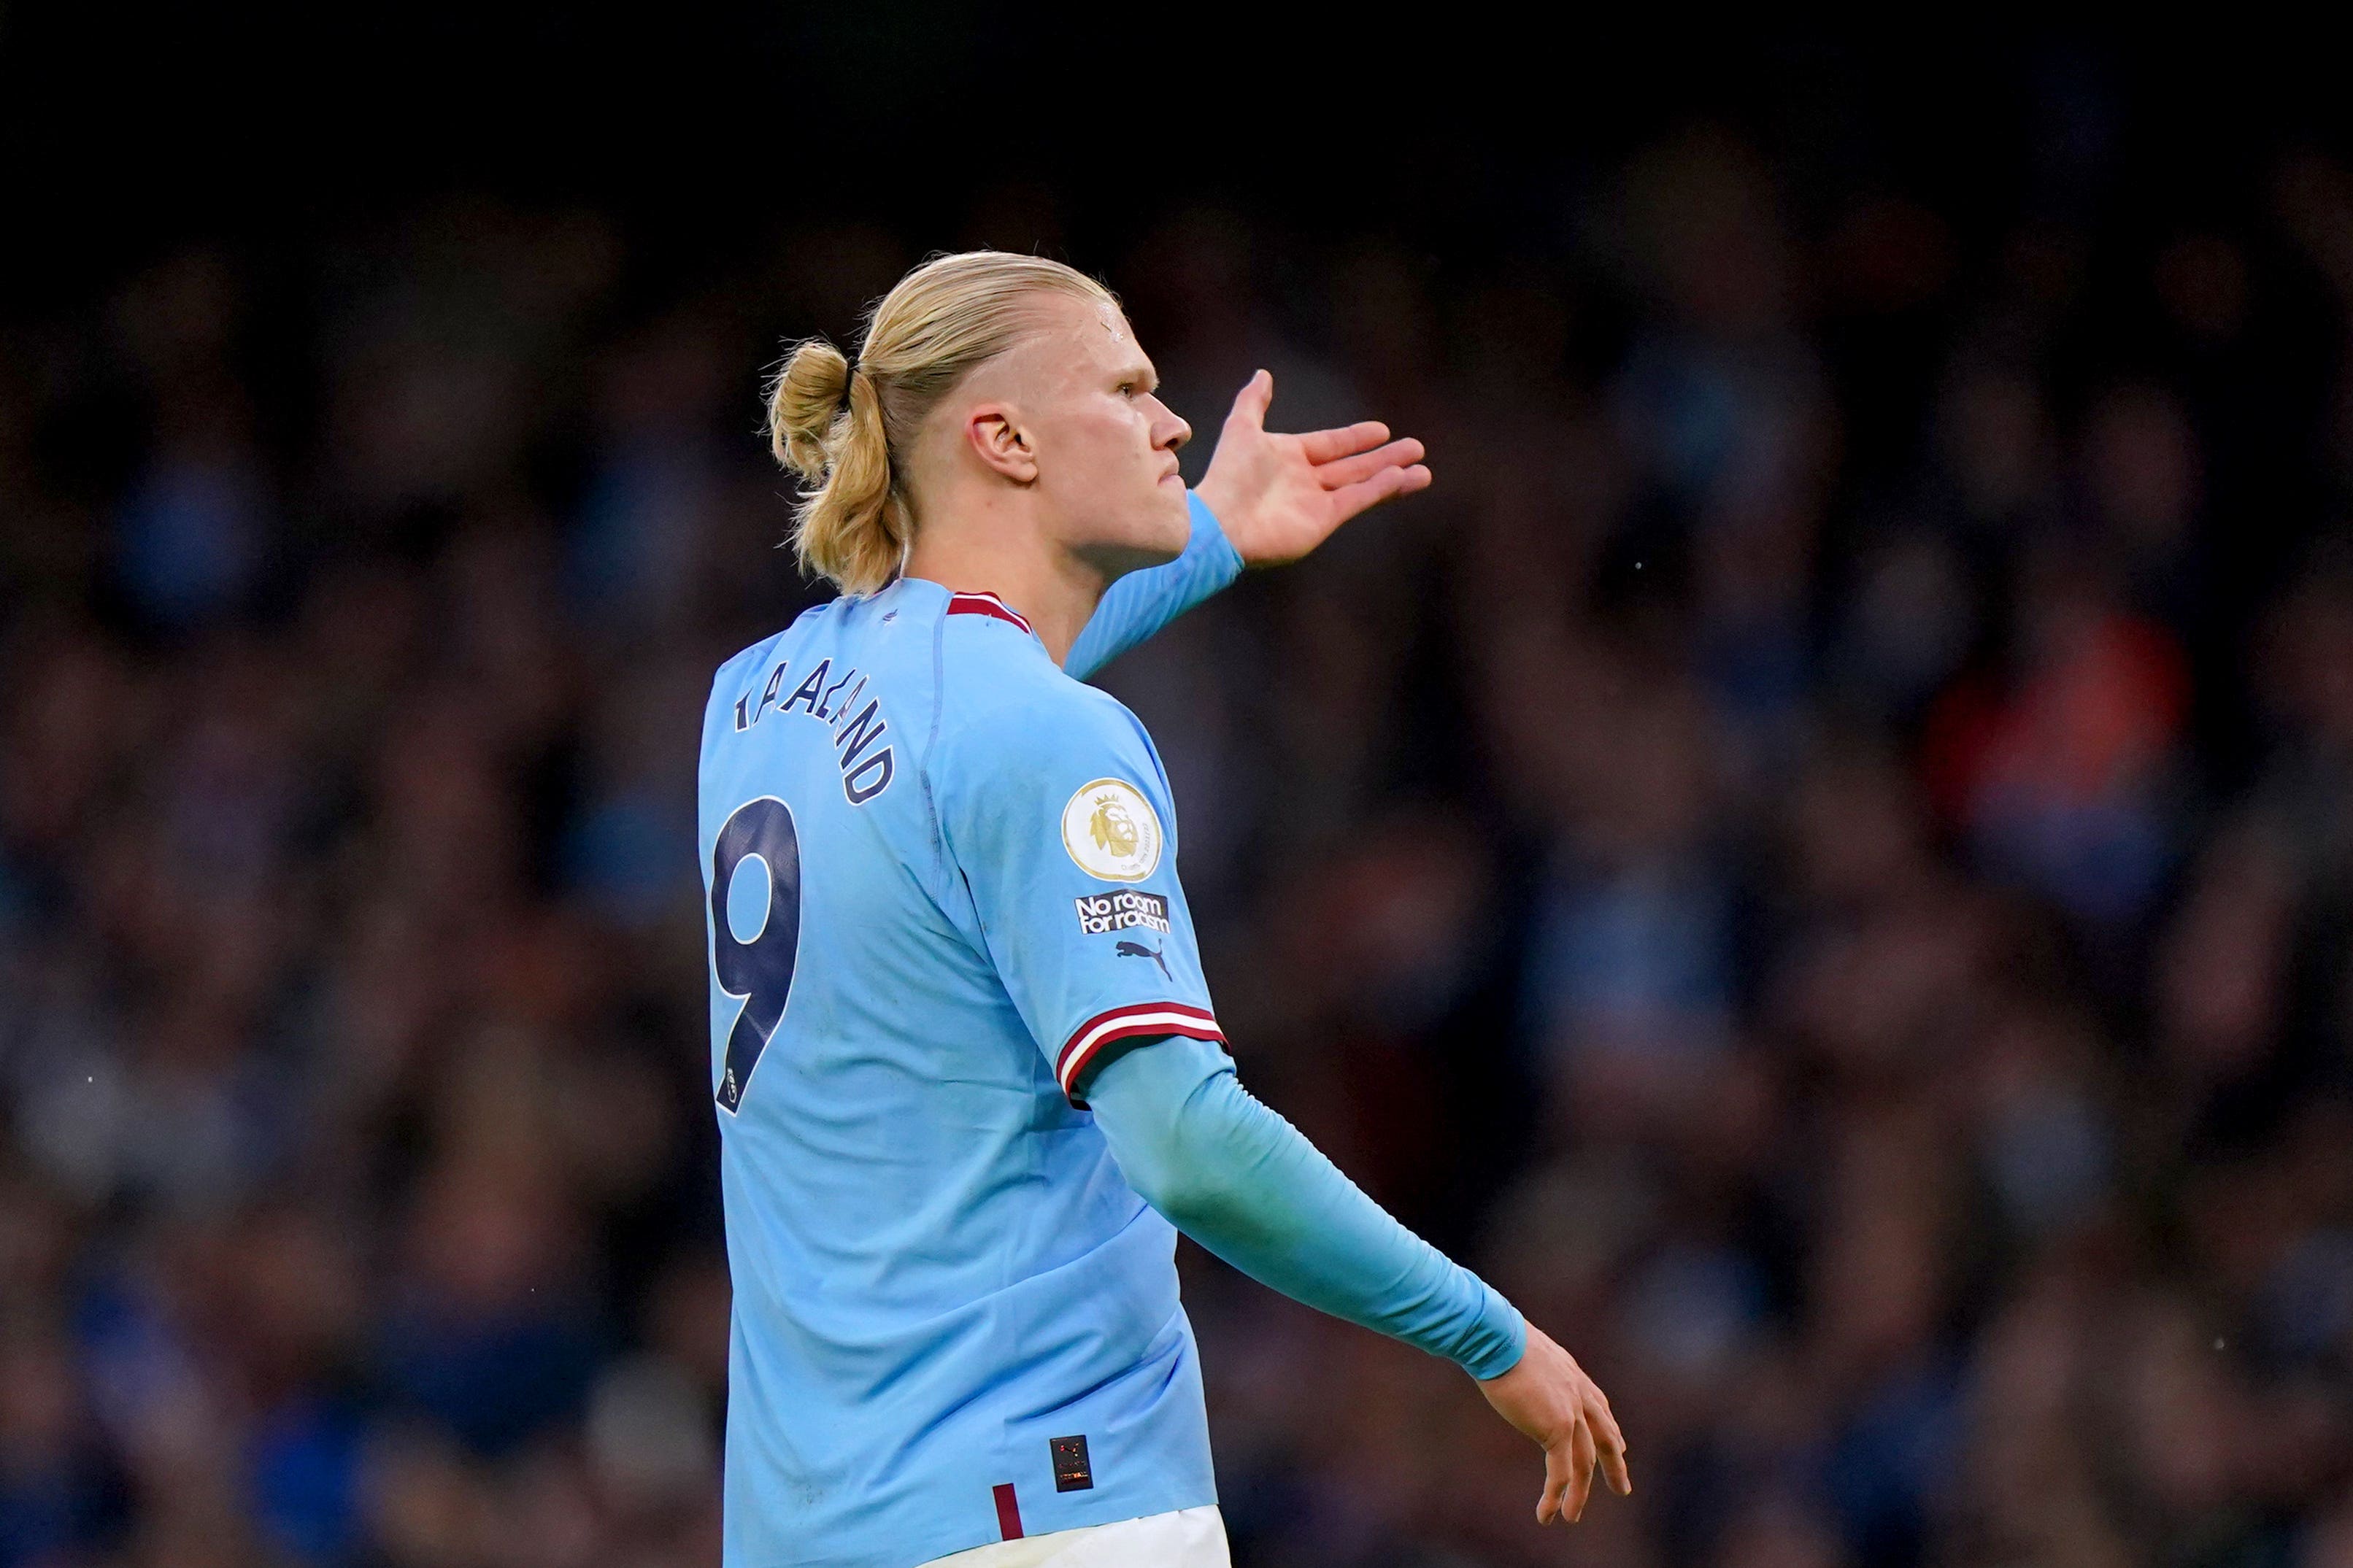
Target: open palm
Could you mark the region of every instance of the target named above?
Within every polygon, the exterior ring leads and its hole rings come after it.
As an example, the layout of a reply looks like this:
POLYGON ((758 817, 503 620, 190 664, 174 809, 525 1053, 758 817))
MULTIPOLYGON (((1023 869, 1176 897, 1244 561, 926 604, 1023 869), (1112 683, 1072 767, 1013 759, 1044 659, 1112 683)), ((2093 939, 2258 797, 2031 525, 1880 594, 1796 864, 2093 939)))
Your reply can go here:
POLYGON ((1270 565, 1295 560, 1312 552, 1344 522, 1379 502, 1427 488, 1432 479, 1420 442, 1409 437, 1391 440, 1388 426, 1373 421, 1300 435, 1267 431, 1264 421, 1274 392, 1271 374, 1261 369, 1238 395, 1198 491, 1247 564, 1270 565))

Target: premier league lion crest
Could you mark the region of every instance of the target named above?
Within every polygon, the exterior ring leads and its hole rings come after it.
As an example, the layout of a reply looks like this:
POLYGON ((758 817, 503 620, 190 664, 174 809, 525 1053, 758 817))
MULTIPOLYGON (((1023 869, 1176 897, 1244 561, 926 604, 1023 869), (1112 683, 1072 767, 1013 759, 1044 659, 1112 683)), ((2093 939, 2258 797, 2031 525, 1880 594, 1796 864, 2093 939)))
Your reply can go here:
POLYGON ((1141 837, 1134 820, 1116 795, 1108 792, 1095 797, 1095 809, 1090 822, 1090 835, 1096 847, 1116 859, 1130 859, 1136 854, 1141 837))
POLYGON ((1155 811, 1140 789, 1125 781, 1105 778, 1090 782, 1070 798, 1062 815, 1062 841, 1074 862, 1092 876, 1106 880, 1130 882, 1142 880, 1157 868, 1162 854, 1163 832, 1155 811))

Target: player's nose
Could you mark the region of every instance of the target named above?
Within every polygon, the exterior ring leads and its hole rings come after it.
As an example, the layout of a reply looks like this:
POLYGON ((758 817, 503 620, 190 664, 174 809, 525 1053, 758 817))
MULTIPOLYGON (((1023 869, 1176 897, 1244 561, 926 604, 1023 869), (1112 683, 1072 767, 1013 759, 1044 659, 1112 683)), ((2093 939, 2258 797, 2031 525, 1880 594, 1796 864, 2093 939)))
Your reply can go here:
POLYGON ((1155 446, 1158 448, 1173 451, 1179 449, 1191 438, 1192 431, 1189 424, 1162 405, 1159 409, 1159 417, 1154 432, 1155 446))

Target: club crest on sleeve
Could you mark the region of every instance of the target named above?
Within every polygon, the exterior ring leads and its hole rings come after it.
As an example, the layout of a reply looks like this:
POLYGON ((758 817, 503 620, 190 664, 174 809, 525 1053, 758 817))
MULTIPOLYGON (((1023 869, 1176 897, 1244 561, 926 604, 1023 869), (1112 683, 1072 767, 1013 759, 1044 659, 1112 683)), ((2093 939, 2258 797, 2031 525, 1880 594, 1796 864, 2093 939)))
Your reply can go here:
POLYGON ((1162 828, 1151 805, 1139 789, 1124 781, 1107 778, 1091 781, 1072 795, 1062 812, 1062 841, 1074 862, 1088 874, 1104 880, 1135 882, 1151 875, 1159 866, 1163 845, 1162 828))

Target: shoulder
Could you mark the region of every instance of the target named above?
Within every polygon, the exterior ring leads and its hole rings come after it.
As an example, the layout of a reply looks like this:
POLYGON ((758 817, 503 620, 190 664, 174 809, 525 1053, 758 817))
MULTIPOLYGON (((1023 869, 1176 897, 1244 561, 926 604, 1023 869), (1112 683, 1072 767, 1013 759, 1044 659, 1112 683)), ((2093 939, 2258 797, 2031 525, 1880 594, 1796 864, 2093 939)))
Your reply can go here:
POLYGON ((1114 697, 1070 678, 1024 632, 1000 625, 1001 637, 962 626, 945 637, 938 742, 931 756, 931 774, 943 811, 967 844, 1006 834, 1025 834, 1058 821, 1090 787, 1107 786, 1136 817, 1158 823, 1166 816, 1166 790, 1155 752, 1141 723, 1114 697), (985 644, 1004 651, 1001 657, 971 657, 974 644, 985 644))
POLYGON ((1174 848, 1174 810, 1155 752, 1141 724, 1114 698, 1068 678, 1041 657, 1042 673, 1020 673, 946 704, 933 778, 947 847, 966 868, 1039 868, 1038 856, 1060 868, 1063 856, 1049 847, 1058 843, 1080 870, 1104 882, 1133 883, 1150 876, 1174 848))
POLYGON ((958 644, 981 638, 954 627, 948 632, 942 675, 939 760, 948 769, 982 776, 1015 772, 1035 774, 1057 760, 1114 756, 1142 763, 1151 752, 1140 722, 1114 698, 1068 676, 1033 646, 1013 657, 976 657, 958 644))
POLYGON ((706 701, 704 722, 704 743, 707 751, 714 734, 720 731, 719 717, 729 710, 745 687, 789 633, 781 630, 745 647, 721 663, 714 673, 706 701))
POLYGON ((704 735, 706 751, 714 739, 727 731, 742 732, 758 712, 779 700, 778 679, 787 660, 797 661, 814 635, 823 636, 828 626, 839 626, 846 602, 837 597, 807 607, 786 627, 754 642, 721 663, 714 673, 705 707, 704 735))
POLYGON ((940 728, 928 767, 952 852, 978 865, 1021 861, 1058 838, 1082 869, 1108 881, 1134 881, 1151 873, 1173 841, 1171 808, 1156 753, 1141 722, 1113 697, 1065 675, 1025 630, 977 616, 950 617, 943 627, 940 728))
POLYGON ((713 698, 739 684, 748 671, 756 667, 765 656, 778 644, 786 634, 777 632, 742 649, 720 664, 714 674, 712 689, 713 698))
POLYGON ((722 690, 731 693, 755 671, 764 670, 792 634, 801 631, 834 613, 843 601, 836 599, 815 605, 802 611, 788 626, 752 644, 723 661, 715 671, 712 688, 714 700, 722 690))

